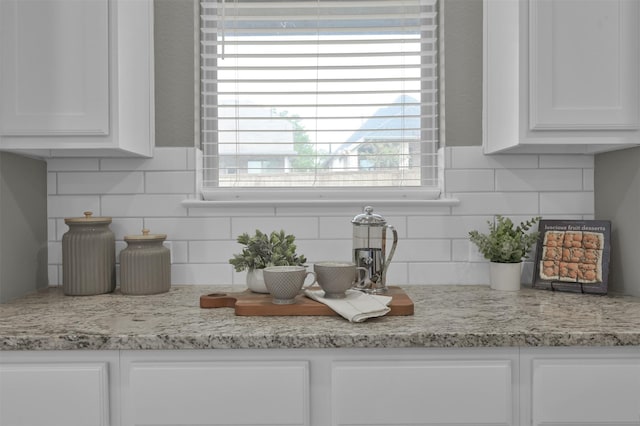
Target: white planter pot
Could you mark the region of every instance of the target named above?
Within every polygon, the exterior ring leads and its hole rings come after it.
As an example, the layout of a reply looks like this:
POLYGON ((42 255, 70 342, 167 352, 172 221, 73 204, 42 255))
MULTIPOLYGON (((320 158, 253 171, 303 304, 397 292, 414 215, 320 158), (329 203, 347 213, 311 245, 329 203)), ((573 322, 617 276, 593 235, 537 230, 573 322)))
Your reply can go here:
POLYGON ((269 293, 264 282, 263 269, 256 269, 254 270, 249 270, 247 273, 247 278, 246 280, 247 286, 252 292, 261 293, 269 293))
POLYGON ((516 291, 520 289, 521 281, 522 262, 518 263, 504 263, 490 262, 490 284, 492 289, 508 291, 516 291))

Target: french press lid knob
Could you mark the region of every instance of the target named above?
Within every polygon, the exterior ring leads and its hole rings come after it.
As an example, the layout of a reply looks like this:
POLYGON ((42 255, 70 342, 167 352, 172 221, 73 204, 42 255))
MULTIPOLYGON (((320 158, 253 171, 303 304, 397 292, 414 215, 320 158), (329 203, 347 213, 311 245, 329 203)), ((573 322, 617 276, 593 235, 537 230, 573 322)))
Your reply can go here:
POLYGON ((373 207, 369 206, 366 206, 363 213, 356 215, 352 220, 353 225, 378 226, 382 226, 386 225, 386 219, 382 216, 378 214, 373 213, 373 207))

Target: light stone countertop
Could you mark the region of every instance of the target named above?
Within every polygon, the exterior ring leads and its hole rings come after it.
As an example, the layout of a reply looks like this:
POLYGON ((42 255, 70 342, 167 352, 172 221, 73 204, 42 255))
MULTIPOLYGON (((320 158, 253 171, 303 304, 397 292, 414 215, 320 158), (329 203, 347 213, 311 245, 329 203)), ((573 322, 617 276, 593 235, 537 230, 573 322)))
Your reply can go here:
POLYGON ((563 293, 529 289, 512 292, 495 291, 486 286, 401 286, 415 303, 414 316, 388 316, 354 324, 340 317, 307 316, 265 317, 236 316, 232 308, 203 309, 199 307, 199 296, 224 291, 238 292, 239 288, 219 286, 173 286, 168 293, 146 296, 127 296, 117 293, 94 296, 71 297, 63 294, 61 288, 52 288, 0 306, 0 350, 109 350, 132 349, 325 348, 478 347, 527 346, 604 346, 640 345, 640 298, 563 293))

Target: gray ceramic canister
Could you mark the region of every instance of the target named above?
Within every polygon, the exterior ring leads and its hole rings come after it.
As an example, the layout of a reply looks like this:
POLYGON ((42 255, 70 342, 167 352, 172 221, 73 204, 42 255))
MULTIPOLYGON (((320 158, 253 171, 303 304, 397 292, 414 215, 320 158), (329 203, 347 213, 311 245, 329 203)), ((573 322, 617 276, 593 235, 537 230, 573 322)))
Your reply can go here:
POLYGON ((110 217, 93 217, 92 212, 86 211, 84 217, 74 218, 65 218, 65 223, 69 226, 69 230, 62 236, 63 284, 63 290, 66 295, 94 295, 113 292, 116 286, 115 253, 115 235, 109 228, 109 224, 113 221, 110 217))
POLYGON ((161 293, 169 291, 171 282, 170 271, 170 250, 162 244, 166 238, 166 234, 150 234, 148 229, 142 229, 142 235, 131 235, 123 237, 128 245, 120 253, 120 289, 123 294, 134 295, 145 295, 161 293))

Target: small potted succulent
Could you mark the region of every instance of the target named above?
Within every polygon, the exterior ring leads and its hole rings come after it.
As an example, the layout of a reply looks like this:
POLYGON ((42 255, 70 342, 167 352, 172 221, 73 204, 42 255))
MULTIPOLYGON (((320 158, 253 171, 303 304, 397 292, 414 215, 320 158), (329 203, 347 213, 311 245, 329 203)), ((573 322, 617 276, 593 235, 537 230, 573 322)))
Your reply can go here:
POLYGON ((508 218, 497 214, 496 222, 488 221, 489 233, 483 234, 475 230, 469 232, 471 242, 475 244, 484 257, 490 261, 491 288, 501 290, 518 290, 520 286, 522 260, 528 258, 532 246, 537 242, 539 232, 530 230, 541 218, 535 217, 517 226, 508 218))
POLYGON ((251 291, 261 293, 268 293, 262 273, 264 268, 271 266, 302 266, 307 262, 305 256, 296 254, 295 236, 291 235, 286 235, 283 230, 278 232, 274 231, 269 235, 257 229, 252 237, 246 232, 237 237, 237 242, 244 246, 242 252, 233 256, 228 262, 234 266, 236 272, 247 270, 247 286, 251 291))

